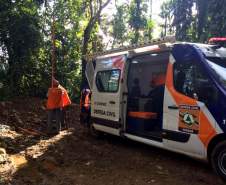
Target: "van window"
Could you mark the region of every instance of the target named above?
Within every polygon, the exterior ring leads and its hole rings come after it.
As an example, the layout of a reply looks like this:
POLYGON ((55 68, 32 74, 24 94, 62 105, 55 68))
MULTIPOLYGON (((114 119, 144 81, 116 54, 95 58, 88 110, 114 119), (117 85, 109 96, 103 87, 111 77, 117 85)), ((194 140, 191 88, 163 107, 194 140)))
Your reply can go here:
POLYGON ((211 101, 215 101, 217 97, 217 91, 215 87, 210 81, 208 77, 197 63, 193 62, 186 62, 180 63, 176 62, 174 65, 174 86, 177 91, 189 97, 197 99, 207 104, 211 101))
POLYGON ((109 92, 113 93, 118 91, 120 75, 120 70, 118 69, 114 69, 116 70, 101 71, 97 72, 96 79, 96 84, 98 91, 103 92, 109 92))

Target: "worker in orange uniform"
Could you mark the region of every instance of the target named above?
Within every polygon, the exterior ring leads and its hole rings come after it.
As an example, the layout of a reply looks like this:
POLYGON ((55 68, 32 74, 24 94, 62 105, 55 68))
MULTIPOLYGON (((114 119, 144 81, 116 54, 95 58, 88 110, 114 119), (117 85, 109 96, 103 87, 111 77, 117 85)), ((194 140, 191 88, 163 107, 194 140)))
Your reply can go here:
POLYGON ((53 134, 58 134, 61 130, 62 124, 64 124, 64 112, 65 107, 71 104, 71 101, 66 90, 62 87, 56 79, 53 79, 51 88, 49 88, 47 96, 48 96, 47 104, 48 116, 48 122, 47 120, 48 128, 48 133, 53 134))
POLYGON ((151 81, 150 85, 152 89, 151 90, 148 95, 148 97, 152 99, 151 102, 153 111, 152 109, 152 111, 156 112, 160 112, 162 111, 163 103, 164 94, 165 82, 166 76, 163 74, 159 74, 155 76, 154 76, 151 81))
POLYGON ((86 88, 85 88, 81 91, 80 106, 80 123, 85 125, 88 126, 89 126, 90 122, 91 112, 91 93, 90 89, 86 88))
POLYGON ((159 130, 161 127, 162 129, 162 124, 163 106, 164 97, 165 83, 166 78, 165 74, 159 74, 155 76, 154 76, 151 81, 150 85, 152 89, 151 90, 148 95, 149 100, 146 104, 145 107, 147 111, 153 112, 157 114, 157 119, 159 124, 156 124, 155 126, 156 128, 154 129, 159 130))

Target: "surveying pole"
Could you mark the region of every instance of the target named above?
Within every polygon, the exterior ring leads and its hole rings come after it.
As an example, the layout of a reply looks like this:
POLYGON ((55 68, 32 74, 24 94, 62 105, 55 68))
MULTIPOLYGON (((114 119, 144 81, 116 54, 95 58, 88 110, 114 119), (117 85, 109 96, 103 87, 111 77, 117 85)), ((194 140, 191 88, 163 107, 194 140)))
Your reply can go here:
POLYGON ((55 79, 56 67, 56 58, 55 53, 56 49, 55 42, 55 17, 53 14, 53 18, 51 28, 51 37, 52 43, 51 58, 52 67, 51 74, 51 85, 53 88, 53 80, 55 79))

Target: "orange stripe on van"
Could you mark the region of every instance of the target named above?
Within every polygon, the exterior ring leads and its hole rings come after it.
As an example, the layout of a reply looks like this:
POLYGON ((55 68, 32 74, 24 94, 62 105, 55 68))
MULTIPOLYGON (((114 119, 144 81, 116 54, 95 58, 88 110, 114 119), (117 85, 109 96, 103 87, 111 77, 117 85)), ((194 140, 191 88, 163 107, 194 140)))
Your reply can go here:
POLYGON ((200 130, 198 135, 200 139, 205 146, 206 147, 208 147, 208 145, 210 141, 217 133, 215 129, 214 127, 213 129, 213 127, 208 119, 202 111, 200 113, 200 130), (206 134, 207 133, 209 134, 206 134))
MULTIPOLYGON (((197 106, 197 104, 196 100, 186 96, 176 91, 174 87, 173 80, 173 64, 169 63, 168 66, 166 82, 166 86, 170 93, 177 105, 184 105, 197 106)), ((201 141, 204 145, 206 147, 207 147, 210 141, 217 133, 214 127, 213 127, 208 119, 202 110, 200 110, 200 123, 199 132, 198 136, 201 141)), ((179 123, 179 120, 178 121, 179 123)))

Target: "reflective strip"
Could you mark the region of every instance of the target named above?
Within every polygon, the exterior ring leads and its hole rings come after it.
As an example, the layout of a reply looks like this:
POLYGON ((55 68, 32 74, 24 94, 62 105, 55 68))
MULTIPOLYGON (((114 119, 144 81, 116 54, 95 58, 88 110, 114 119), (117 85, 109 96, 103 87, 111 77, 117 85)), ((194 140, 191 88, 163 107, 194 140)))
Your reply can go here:
POLYGON ((90 105, 89 92, 85 97, 84 107, 88 108, 90 105))

